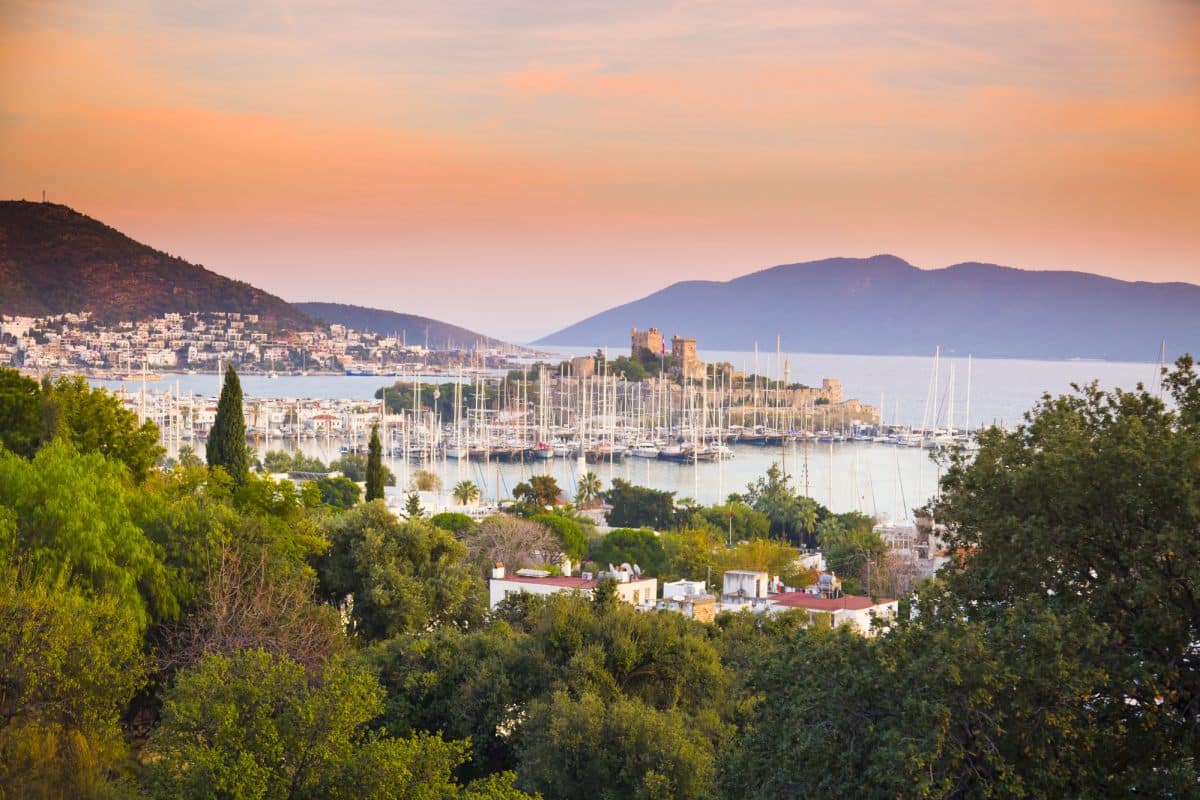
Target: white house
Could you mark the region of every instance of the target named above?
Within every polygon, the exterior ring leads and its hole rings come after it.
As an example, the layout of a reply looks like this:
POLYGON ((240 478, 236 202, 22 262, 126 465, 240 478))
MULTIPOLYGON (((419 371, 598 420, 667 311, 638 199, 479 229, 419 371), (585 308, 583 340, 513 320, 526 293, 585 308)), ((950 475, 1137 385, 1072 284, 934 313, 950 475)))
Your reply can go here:
POLYGON ((597 577, 588 572, 578 576, 570 575, 570 561, 565 561, 563 575, 555 575, 539 570, 521 569, 511 576, 507 576, 503 564, 497 564, 492 573, 492 578, 489 583, 489 607, 494 608, 506 597, 523 592, 536 595, 548 595, 560 593, 579 592, 589 598, 602 578, 611 577, 616 579, 617 593, 621 600, 637 607, 653 606, 657 599, 657 579, 638 576, 619 570, 611 574, 603 573, 597 577))
POLYGON ((873 620, 879 619, 887 623, 895 619, 898 613, 898 601, 894 599, 882 599, 875 601, 866 596, 849 595, 833 598, 818 597, 803 591, 794 591, 771 595, 768 613, 778 613, 795 609, 808 610, 811 619, 820 614, 829 614, 832 626, 848 625, 867 636, 875 632, 872 625, 873 620))

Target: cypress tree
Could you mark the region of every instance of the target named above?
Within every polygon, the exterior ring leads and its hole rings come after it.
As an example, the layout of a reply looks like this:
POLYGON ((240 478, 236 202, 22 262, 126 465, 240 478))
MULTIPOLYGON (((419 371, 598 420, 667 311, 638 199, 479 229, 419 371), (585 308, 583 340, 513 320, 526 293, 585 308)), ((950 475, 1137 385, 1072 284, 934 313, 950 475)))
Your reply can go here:
POLYGON ((373 426, 369 444, 366 471, 366 489, 365 498, 367 502, 384 498, 384 477, 382 461, 382 449, 377 426, 373 426))
POLYGON ((239 487, 247 481, 249 468, 242 394, 239 377, 230 364, 226 371, 215 419, 206 444, 207 461, 210 468, 218 466, 223 467, 239 487))

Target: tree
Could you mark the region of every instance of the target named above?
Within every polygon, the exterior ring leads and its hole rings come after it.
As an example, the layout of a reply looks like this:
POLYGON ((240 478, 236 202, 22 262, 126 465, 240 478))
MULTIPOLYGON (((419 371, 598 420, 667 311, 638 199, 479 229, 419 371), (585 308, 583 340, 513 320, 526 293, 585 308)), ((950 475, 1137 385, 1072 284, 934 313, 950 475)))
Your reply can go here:
POLYGON ((591 548, 590 559, 602 565, 628 563, 638 565, 647 575, 660 575, 666 567, 665 553, 659 537, 652 531, 627 529, 618 529, 607 533, 591 548))
POLYGON ((731 548, 720 548, 716 553, 714 560, 714 574, 720 575, 729 570, 745 570, 766 571, 772 576, 779 576, 785 584, 794 588, 803 588, 815 581, 815 575, 806 570, 798 569, 796 563, 799 556, 797 549, 783 541, 767 539, 755 539, 737 545, 731 548))
POLYGON ((706 507, 700 513, 704 520, 722 533, 723 538, 732 538, 731 543, 767 537, 770 530, 770 520, 767 515, 741 502, 731 502, 726 504, 706 507))
POLYGON ((602 483, 600 478, 593 471, 586 471, 579 479, 575 500, 577 505, 583 508, 591 507, 601 497, 602 483))
POLYGON ((0 564, 0 796, 33 798, 88 797, 101 794, 110 777, 125 768, 128 752, 119 724, 120 717, 136 692, 145 685, 147 672, 138 617, 115 597, 91 597, 62 580, 49 582, 30 577, 22 567, 0 564))
POLYGON ((454 498, 463 506, 469 505, 477 501, 481 494, 479 487, 473 481, 467 480, 462 480, 454 486, 453 493, 454 498))
POLYGON ((57 440, 39 450, 31 462, 0 450, 0 506, 9 508, 15 522, 17 555, 26 557, 34 574, 52 581, 60 579, 95 596, 116 597, 145 627, 153 620, 169 618, 178 613, 178 588, 159 556, 158 548, 132 514, 140 503, 138 490, 131 485, 126 467, 95 453, 80 455, 69 442, 57 440))
POLYGON ((310 570, 280 562, 264 550, 254 553, 225 548, 219 555, 197 608, 168 632, 160 663, 171 670, 194 666, 206 654, 213 653, 232 657, 245 650, 262 650, 274 656, 287 657, 315 673, 332 657, 344 652, 346 643, 337 609, 314 601, 316 580, 310 570))
POLYGON ((402 739, 373 736, 366 725, 383 709, 383 691, 367 670, 333 661, 314 682, 297 663, 252 649, 231 657, 208 655, 195 667, 183 672, 164 698, 162 721, 148 742, 149 764, 147 786, 152 797, 341 798, 446 798, 492 796, 506 785, 498 775, 496 784, 473 787, 483 795, 471 795, 457 783, 452 773, 465 760, 467 745, 424 734, 402 739))
POLYGON ((412 491, 407 495, 405 505, 404 516, 409 520, 417 520, 423 517, 425 512, 421 505, 419 495, 416 491, 412 491))
POLYGON ((440 492, 442 489, 442 482, 440 477, 435 473, 431 471, 423 469, 418 469, 413 472, 411 478, 411 487, 420 492, 440 492))
POLYGON ((874 593, 882 585, 880 572, 887 559, 888 547, 874 527, 874 519, 853 512, 843 515, 830 515, 817 526, 817 538, 829 569, 842 577, 845 593, 850 594, 874 593), (872 568, 876 574, 871 575, 872 568))
POLYGON ((226 371, 215 419, 206 442, 207 462, 210 468, 222 467, 233 479, 236 486, 244 485, 249 471, 249 457, 247 449, 242 394, 239 377, 231 364, 226 371))
POLYGON ((811 543, 811 537, 819 520, 829 512, 810 498, 798 496, 791 486, 790 476, 783 473, 778 463, 772 463, 765 476, 748 485, 745 502, 769 518, 772 535, 787 539, 799 545, 811 543))
POLYGON ((203 463, 197 455, 195 449, 190 445, 184 445, 179 448, 177 456, 177 463, 182 467, 187 469, 199 466, 203 463))
POLYGON ((1108 796, 1109 763, 1096 758, 1098 746, 1120 742, 1121 733, 1089 725, 1085 709, 1104 673, 1097 666, 1099 626, 1082 617, 1066 620, 1035 606, 1013 607, 993 626, 956 620, 933 625, 913 624, 871 639, 844 629, 811 628, 780 639, 764 651, 750 651, 747 692, 755 701, 753 720, 729 751, 722 769, 725 792, 756 798, 833 795, 851 785, 862 798, 927 797, 935 798, 1108 796))
POLYGON ((548 475, 533 475, 528 482, 517 483, 513 491, 514 497, 521 502, 541 509, 554 506, 557 502, 561 490, 553 477, 548 475))
POLYGON ((1200 735, 1200 673, 1194 664, 1195 643, 1200 640, 1200 507, 1200 382, 1190 357, 1182 357, 1163 377, 1162 386, 1172 402, 1169 406, 1146 390, 1102 392, 1094 383, 1057 398, 1046 395, 1015 431, 989 430, 980 434, 980 448, 973 459, 952 455, 933 514, 947 526, 947 546, 961 556, 961 567, 945 575, 947 591, 936 606, 922 602, 923 613, 988 622, 1005 618, 1019 602, 1036 602, 1067 619, 1077 615, 1096 622, 1105 640, 1097 662, 1109 677, 1102 691, 1078 701, 1092 727, 1125 731, 1120 747, 1095 754, 1113 776, 1113 791, 1183 794, 1195 791, 1200 735))
POLYGON ((103 389, 93 389, 82 376, 59 377, 52 383, 47 381, 43 390, 48 438, 60 437, 68 440, 82 453, 96 452, 125 464, 137 481, 142 481, 165 451, 159 445, 160 431, 152 421, 139 422, 136 414, 125 408, 115 396, 103 389))
POLYGON ((9 450, 23 457, 31 458, 41 443, 43 436, 42 403, 38 383, 12 369, 0 368, 0 443, 9 450))
POLYGON ((455 512, 442 512, 431 517, 430 522, 437 527, 455 534, 461 539, 476 526, 476 521, 466 514, 455 512))
POLYGON ((532 703, 522 729, 518 784, 551 800, 579 797, 579 787, 588 787, 588 795, 603 800, 623 798, 708 798, 714 794, 714 745, 687 716, 673 711, 658 711, 635 700, 619 699, 608 701, 588 691, 577 698, 560 690, 547 699, 532 703))
POLYGON ((316 561, 320 591, 328 600, 340 604, 352 596, 351 615, 357 632, 369 640, 451 624, 467 624, 478 620, 485 604, 484 585, 471 566, 462 561, 467 548, 451 534, 423 520, 400 521, 379 502, 365 503, 326 521, 323 528, 330 543, 329 551, 316 561))
POLYGON ((382 447, 377 426, 373 426, 369 444, 366 472, 366 487, 365 498, 367 502, 383 499, 384 495, 384 481, 382 459, 382 447))
POLYGON ((576 563, 580 563, 587 554, 587 538, 579 524, 567 517, 557 514, 543 513, 530 518, 533 522, 543 525, 555 533, 559 539, 562 551, 576 563))
POLYGON ((675 521, 674 492, 656 490, 635 485, 620 478, 613 478, 611 488, 603 495, 613 509, 605 516, 609 525, 615 527, 649 527, 659 530, 672 527, 675 521))
MULTIPOLYGON (((367 459, 363 454, 349 453, 330 463, 329 467, 330 471, 338 471, 351 480, 357 482, 365 482, 367 475, 367 459)), ((386 464, 382 464, 385 486, 396 486, 396 477, 386 464)))
POLYGON ((321 502, 339 509, 349 509, 359 502, 361 495, 361 489, 356 483, 343 476, 319 478, 315 483, 320 492, 321 502))
POLYGON ((563 545, 557 536, 544 526, 536 522, 504 515, 494 515, 483 520, 471 533, 467 540, 470 557, 486 574, 494 563, 499 562, 512 569, 524 566, 538 566, 557 563, 563 552, 563 545))

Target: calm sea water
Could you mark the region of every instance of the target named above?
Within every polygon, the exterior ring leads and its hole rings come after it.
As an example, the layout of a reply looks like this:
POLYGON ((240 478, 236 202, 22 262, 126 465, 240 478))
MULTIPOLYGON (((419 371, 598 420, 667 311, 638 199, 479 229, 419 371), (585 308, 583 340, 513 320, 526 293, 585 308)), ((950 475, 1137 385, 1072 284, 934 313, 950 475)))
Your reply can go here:
MULTIPOLYGON (((786 359, 791 380, 817 386, 825 376, 841 379, 846 396, 881 405, 885 423, 946 425, 952 408, 955 426, 964 427, 969 406, 970 427, 992 424, 1013 425, 1046 393, 1069 392, 1071 384, 1098 381, 1103 388, 1132 388, 1138 383, 1155 386, 1159 365, 1148 363, 974 359, 969 366, 966 358, 940 359, 934 384, 934 358, 786 353, 777 359, 774 352, 757 354, 758 373, 779 377, 786 359)), ((588 465, 607 483, 615 476, 709 503, 720 501, 764 473, 771 463, 782 461, 798 488, 836 511, 859 510, 889 519, 904 519, 935 492, 941 468, 922 450, 864 443, 812 444, 781 448, 736 447, 736 457, 728 462, 685 465, 635 459, 612 465, 588 465)), ((513 485, 537 471, 551 473, 566 490, 574 491, 578 467, 574 460, 556 459, 536 465, 449 462, 416 466, 398 458, 390 463, 403 488, 414 468, 429 468, 439 474, 447 488, 466 478, 482 486, 488 499, 509 497, 513 485)), ((348 376, 282 376, 272 379, 247 375, 241 380, 246 397, 366 399, 395 378, 348 376)), ((169 375, 150 387, 213 396, 219 391, 218 375, 169 375)), ((700 354, 705 361, 729 361, 739 369, 754 371, 755 353, 707 351, 700 354)), ((340 441, 301 441, 300 448, 327 461, 338 457, 340 441)), ((295 446, 290 442, 260 442, 260 449, 295 446)), ((579 354, 579 348, 552 348, 559 355, 579 354)), ((97 381, 99 385, 118 388, 120 383, 97 381)))

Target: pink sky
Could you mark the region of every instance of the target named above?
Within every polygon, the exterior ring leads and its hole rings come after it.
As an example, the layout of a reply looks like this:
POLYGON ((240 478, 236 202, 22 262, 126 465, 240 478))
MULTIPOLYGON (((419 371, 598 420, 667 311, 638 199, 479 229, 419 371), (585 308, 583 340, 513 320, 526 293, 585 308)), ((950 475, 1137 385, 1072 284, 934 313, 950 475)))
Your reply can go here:
POLYGON ((526 340, 681 279, 726 279, 778 263, 892 252, 926 268, 974 259, 1038 269, 1079 269, 1130 279, 1200 281, 1200 4, 1186 0, 1081 0, 984 4, 921 0, 795 4, 723 0, 465 3, 181 2, 164 11, 143 2, 10 2, 0 5, 0 197, 35 199, 42 191, 149 244, 293 299, 337 300, 424 314, 502 336, 526 340))

